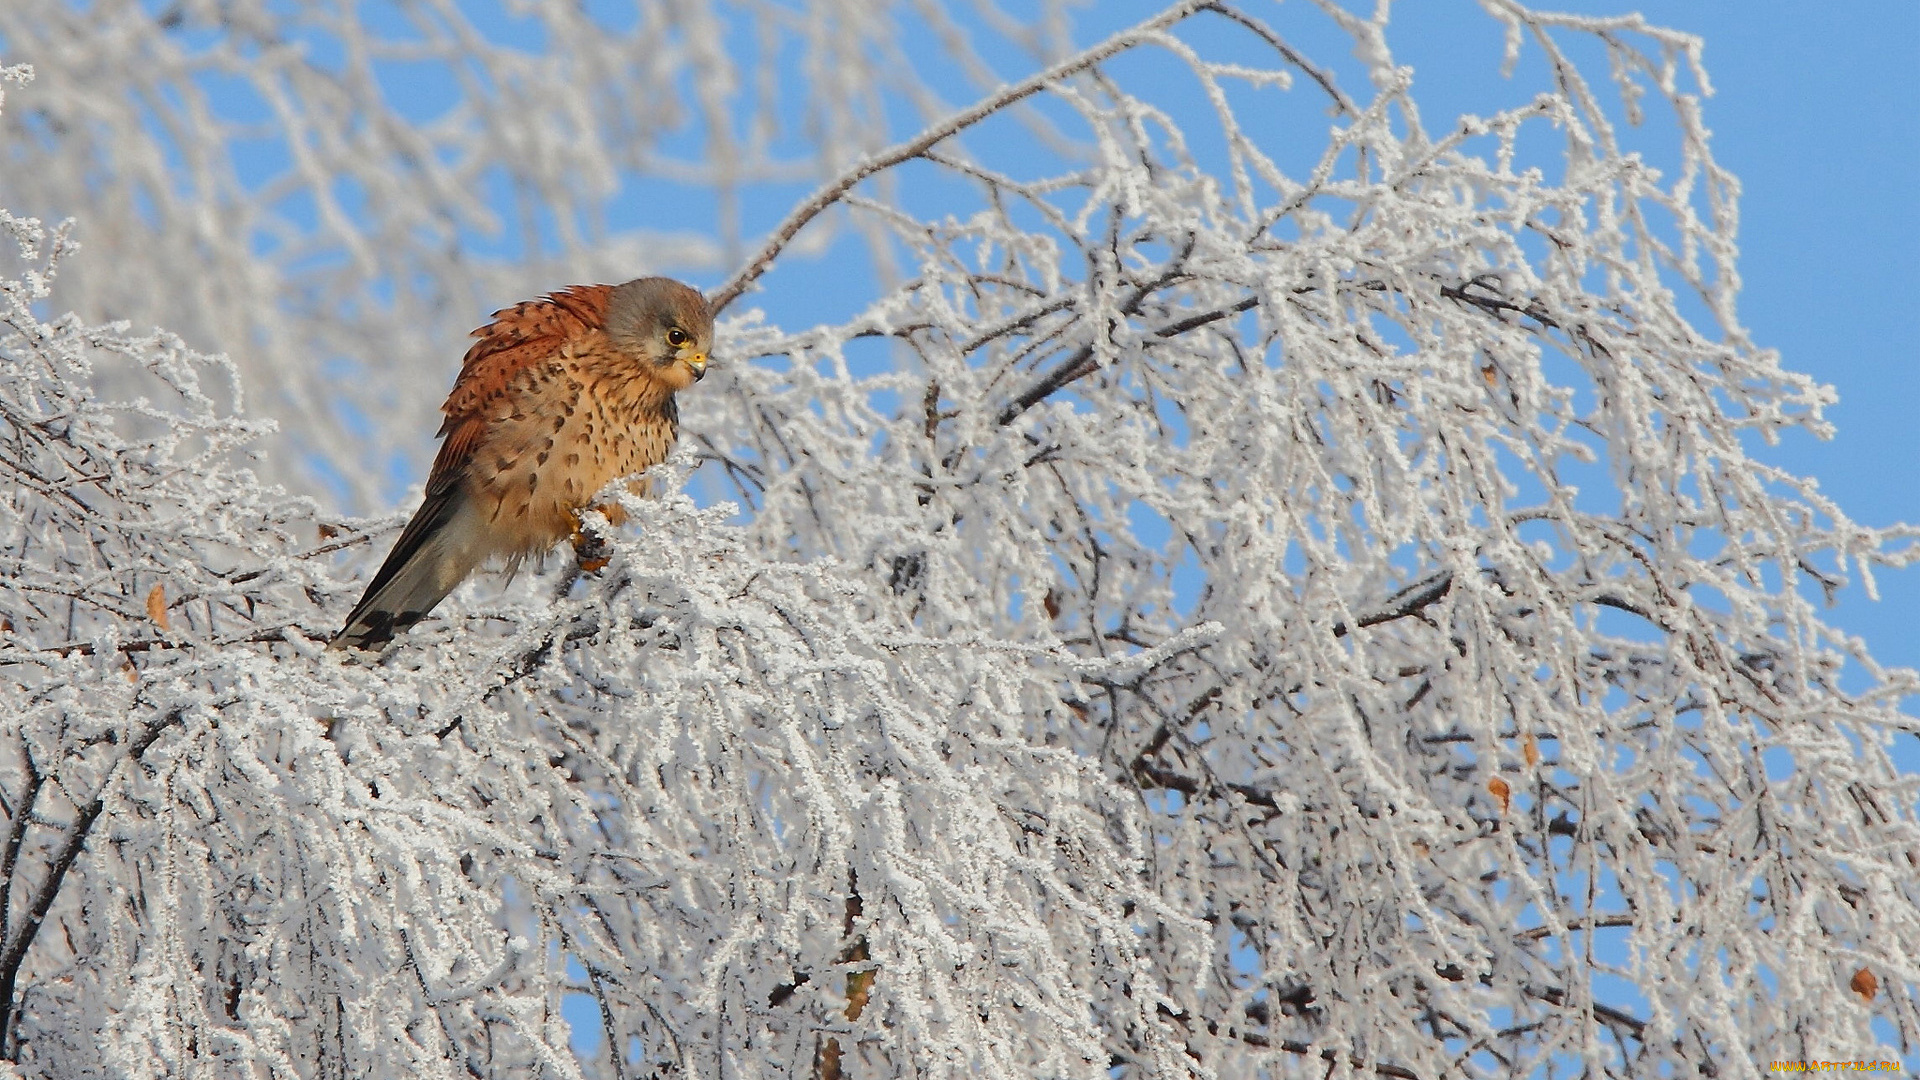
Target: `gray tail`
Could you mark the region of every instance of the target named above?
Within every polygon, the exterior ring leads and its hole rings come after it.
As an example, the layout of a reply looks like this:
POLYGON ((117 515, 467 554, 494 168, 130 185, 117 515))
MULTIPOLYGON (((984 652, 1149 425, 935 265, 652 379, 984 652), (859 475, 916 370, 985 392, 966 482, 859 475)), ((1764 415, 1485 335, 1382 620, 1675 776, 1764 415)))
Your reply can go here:
POLYGON ((376 652, 427 615, 480 562, 471 542, 471 529, 463 529, 458 521, 470 500, 457 483, 429 492, 342 628, 327 645, 330 651, 349 647, 376 652))

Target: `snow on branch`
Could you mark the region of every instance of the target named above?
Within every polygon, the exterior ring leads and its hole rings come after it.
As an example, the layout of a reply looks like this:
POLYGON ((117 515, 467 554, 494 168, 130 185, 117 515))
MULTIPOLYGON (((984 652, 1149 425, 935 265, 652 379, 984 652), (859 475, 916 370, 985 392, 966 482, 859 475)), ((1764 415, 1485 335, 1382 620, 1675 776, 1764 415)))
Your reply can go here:
POLYGON ((901 37, 906 8, 642 5, 633 27, 541 8, 539 43, 503 42, 451 5, 403 6, 404 34, 341 7, 130 10, 117 37, 77 27, 65 51, 40 36, 81 17, 57 3, 6 9, 0 35, 41 73, 5 100, 11 152, 48 170, 4 185, 18 260, 0 283, 0 699, 0 1054, 19 1075, 1007 1077, 1749 1075, 1776 1057, 1852 1057, 1920 1033, 1917 781, 1888 754, 1920 682, 1821 621, 1820 602, 1916 555, 1913 528, 1870 529, 1752 450, 1790 427, 1823 433, 1831 394, 1752 342, 1738 320, 1734 184, 1706 149, 1698 42, 1637 20, 1560 17, 1488 0, 1489 30, 1545 71, 1485 113, 1432 123, 1386 21, 1325 2, 1272 15, 1218 1, 1179 5, 1084 50, 1053 6, 1031 27, 994 8, 913 7, 980 104, 955 109, 901 37), (684 395, 683 444, 618 530, 588 516, 608 560, 465 589, 376 660, 352 666, 321 650, 393 524, 319 509, 373 496, 401 431, 422 429, 472 306, 641 269, 632 252, 735 273, 718 297, 776 296, 793 274, 850 273, 827 233, 854 238, 874 282, 851 317, 793 330, 748 311, 725 323, 712 376, 684 395), (808 188, 756 253, 721 219, 710 235, 627 244, 600 214, 630 179, 688 176, 736 201, 761 184, 808 188), (452 63, 470 79, 435 117, 388 99, 374 55, 452 63), (152 221, 88 204, 74 226, 26 217, 103 159, 110 190, 146 183, 152 221), (251 187, 211 155, 267 122, 288 130, 289 170, 251 187), (237 71, 273 119, 239 120, 164 81, 166 70, 237 71), (476 194, 499 167, 531 238, 507 259, 471 224, 505 206, 476 194), (801 58, 808 144, 781 158, 783 47, 801 58), (1033 74, 998 87, 962 25, 1016 45, 1033 74), (1656 109, 1680 121, 1656 171, 1630 118, 1656 109), (184 337, 54 311, 152 312, 184 337), (111 157, 176 125, 178 154, 111 157), (888 94, 912 105, 904 139, 883 136, 888 94), (764 21, 759 45, 729 30, 744 11, 764 21), (155 308, 110 301, 151 280, 155 308), (334 476, 324 500, 280 486, 334 476), (135 120, 139 96, 180 109, 135 120), (1315 57, 1308 31, 1349 39, 1315 57), (342 379, 343 356, 386 367, 342 379))

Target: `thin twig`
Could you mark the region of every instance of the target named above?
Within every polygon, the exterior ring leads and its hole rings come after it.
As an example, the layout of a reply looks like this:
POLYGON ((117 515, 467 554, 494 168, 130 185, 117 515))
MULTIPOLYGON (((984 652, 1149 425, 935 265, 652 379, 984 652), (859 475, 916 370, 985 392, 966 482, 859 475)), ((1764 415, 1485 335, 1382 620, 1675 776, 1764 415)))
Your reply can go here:
MULTIPOLYGON (((1234 1038, 1248 1046, 1258 1048, 1273 1048, 1302 1057, 1317 1056, 1331 1067, 1338 1062, 1339 1056, 1334 1049, 1323 1049, 1316 1052, 1312 1044, 1294 1040, 1274 1040, 1257 1032, 1241 1030, 1231 1025, 1225 1025, 1226 1033, 1223 1037, 1221 1031, 1223 1026, 1219 1021, 1203 1017, 1195 1017, 1183 1010, 1176 1012, 1163 1003, 1159 1007, 1160 1014, 1179 1023, 1191 1031, 1191 1022, 1197 1021, 1205 1026, 1209 1034, 1217 1037, 1234 1038)), ((1399 1065, 1375 1062, 1370 1065, 1375 1074, 1396 1080, 1421 1080, 1420 1074, 1399 1065)), ((1347 1057, 1350 1068, 1357 1070, 1366 1068, 1370 1064, 1354 1054, 1347 1057)))
POLYGON ((913 138, 860 163, 823 188, 790 213, 755 257, 708 299, 716 315, 737 298, 770 267, 789 242, 817 216, 836 203, 862 181, 923 154, 937 144, 1063 78, 1102 62, 1201 10, 1217 9, 1217 0, 1187 0, 1060 63, 988 97, 913 138))
MULTIPOLYGON (((1033 405, 1070 383, 1098 369, 1100 365, 1094 354, 1094 343, 1089 341, 1006 405, 997 416, 997 423, 1004 426, 1033 405)), ((1118 315, 1126 317, 1137 315, 1147 299, 1160 289, 1181 279, 1184 275, 1183 264, 1193 251, 1196 237, 1189 236, 1181 252, 1170 260, 1165 271, 1153 281, 1139 285, 1129 297, 1115 309, 1118 315)), ((1164 327, 1154 333, 1160 337, 1168 337, 1215 320, 1211 318, 1194 321, 1190 318, 1173 324, 1182 328, 1164 327)), ((1090 281, 1089 288, 1098 288, 1098 283, 1090 281)), ((1214 318, 1224 317, 1227 312, 1222 312, 1214 318)), ((1250 309, 1254 303, 1243 302, 1250 309)))
POLYGON ((626 1080, 625 1047, 611 1008, 607 1000, 602 974, 597 965, 588 965, 587 970, 593 990, 593 995, 597 1003, 604 1034, 608 1044, 609 1056, 616 1080, 626 1080))
MULTIPOLYGON (((1364 628, 1414 615, 1446 595, 1451 588, 1452 571, 1441 571, 1401 591, 1378 608, 1360 615, 1356 620, 1357 627, 1364 628)), ((1334 636, 1345 636, 1350 632, 1345 622, 1336 622, 1333 628, 1334 636)))
MULTIPOLYGON (((173 641, 155 638, 142 638, 118 642, 111 651, 122 654, 131 654, 157 650, 183 649, 190 650, 200 646, 221 650, 233 645, 284 642, 287 629, 300 629, 295 623, 281 626, 239 637, 210 642, 198 642, 188 639, 173 641)), ((0 655, 0 664, 23 663, 37 657, 48 656, 93 656, 97 650, 92 642, 77 642, 33 650, 20 650, 18 655, 11 657, 0 655)))

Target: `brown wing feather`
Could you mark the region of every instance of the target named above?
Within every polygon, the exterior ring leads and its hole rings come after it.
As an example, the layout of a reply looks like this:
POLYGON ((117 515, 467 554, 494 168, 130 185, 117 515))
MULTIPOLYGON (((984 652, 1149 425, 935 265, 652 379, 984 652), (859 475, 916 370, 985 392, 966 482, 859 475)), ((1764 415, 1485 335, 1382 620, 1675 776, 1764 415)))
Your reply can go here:
POLYGON ((461 371, 442 409, 446 417, 439 432, 446 439, 437 455, 426 486, 429 493, 451 487, 457 481, 485 431, 491 406, 508 391, 520 371, 550 359, 562 340, 604 327, 611 286, 583 285, 563 289, 539 300, 529 301, 495 312, 492 322, 471 332, 477 339, 463 358, 461 371))

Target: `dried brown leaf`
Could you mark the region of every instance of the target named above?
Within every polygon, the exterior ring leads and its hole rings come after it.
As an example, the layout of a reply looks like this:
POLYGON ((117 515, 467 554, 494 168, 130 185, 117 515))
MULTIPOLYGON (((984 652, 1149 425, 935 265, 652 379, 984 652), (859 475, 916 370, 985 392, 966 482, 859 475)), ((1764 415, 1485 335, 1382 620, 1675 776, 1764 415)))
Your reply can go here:
POLYGON ((164 632, 170 629, 168 607, 163 585, 156 583, 146 597, 146 610, 149 617, 159 630, 164 632))
POLYGON ((1499 800, 1502 814, 1506 813, 1510 809, 1511 795, 1511 789, 1508 783, 1498 775, 1488 780, 1486 786, 1487 790, 1499 800))

